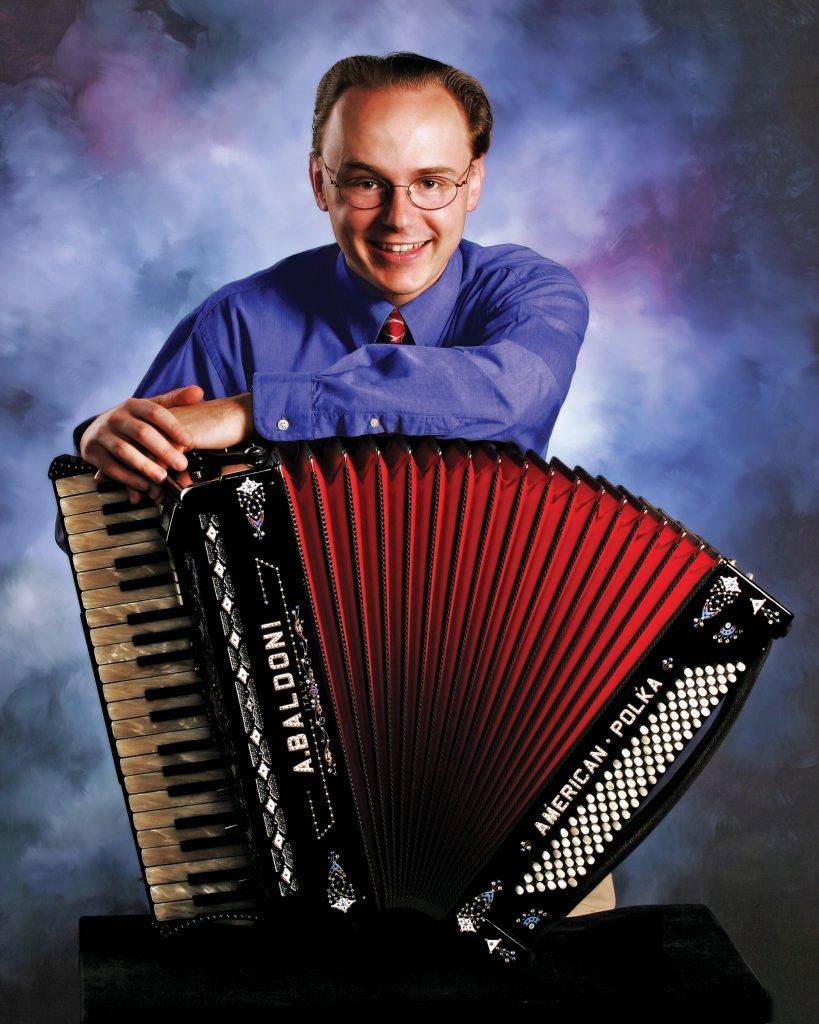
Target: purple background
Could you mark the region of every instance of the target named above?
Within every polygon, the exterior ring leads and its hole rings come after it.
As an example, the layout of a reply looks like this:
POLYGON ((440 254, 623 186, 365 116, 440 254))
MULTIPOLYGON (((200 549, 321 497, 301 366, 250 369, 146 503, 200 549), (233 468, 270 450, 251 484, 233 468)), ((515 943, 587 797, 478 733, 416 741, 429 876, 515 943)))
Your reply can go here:
POLYGON ((480 208, 467 221, 466 237, 482 244, 521 242, 573 269, 590 295, 591 321, 569 398, 559 419, 549 452, 642 492, 751 571, 798 616, 791 636, 777 645, 735 728, 687 796, 616 873, 619 903, 706 902, 774 996, 778 1021, 815 1021, 808 994, 815 940, 816 696, 810 685, 816 660, 817 410, 816 295, 815 86, 810 5, 797 3, 540 3, 517 0, 419 0, 415 3, 110 0, 0 3, 0 312, 2 481, 0 748, 0 870, 2 874, 0 970, 16 1020, 69 1021, 77 1016, 76 925, 78 915, 144 911, 137 864, 91 678, 68 567, 51 540, 54 506, 45 471, 52 456, 70 448, 70 427, 129 393, 176 321, 215 288, 295 252, 331 241, 329 223, 312 202, 306 170, 315 87, 322 73, 341 56, 408 48, 463 67, 481 79, 492 101, 497 124, 480 208))

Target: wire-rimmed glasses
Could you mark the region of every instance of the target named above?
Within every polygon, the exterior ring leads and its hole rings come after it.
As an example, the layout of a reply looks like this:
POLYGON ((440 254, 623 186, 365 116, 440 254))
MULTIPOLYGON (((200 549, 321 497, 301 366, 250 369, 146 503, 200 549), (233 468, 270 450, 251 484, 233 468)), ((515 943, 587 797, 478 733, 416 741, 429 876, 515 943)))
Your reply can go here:
POLYGON ((358 209, 375 209, 389 199, 396 188, 405 188, 409 199, 416 207, 427 210, 441 209, 452 203, 458 194, 458 190, 466 184, 471 170, 471 159, 462 182, 456 182, 444 176, 434 174, 420 176, 408 185, 396 185, 371 175, 367 176, 362 172, 359 176, 340 182, 333 180, 334 171, 328 167, 322 155, 322 161, 328 174, 330 183, 337 188, 339 197, 345 204, 358 209))

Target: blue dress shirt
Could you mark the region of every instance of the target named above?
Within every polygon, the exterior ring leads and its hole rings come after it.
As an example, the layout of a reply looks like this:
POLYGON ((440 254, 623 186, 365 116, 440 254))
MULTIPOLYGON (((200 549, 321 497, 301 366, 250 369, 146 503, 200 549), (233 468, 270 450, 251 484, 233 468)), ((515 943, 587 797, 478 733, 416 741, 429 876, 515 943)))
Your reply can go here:
POLYGON ((209 399, 252 391, 255 432, 272 442, 392 432, 453 438, 511 441, 544 456, 556 416, 566 396, 588 320, 587 296, 568 270, 524 246, 509 244, 484 247, 463 238, 436 283, 400 308, 415 345, 376 344, 380 328, 393 307, 378 290, 349 269, 337 243, 289 256, 270 268, 219 289, 177 324, 134 394, 147 397, 184 385, 199 384, 209 399))

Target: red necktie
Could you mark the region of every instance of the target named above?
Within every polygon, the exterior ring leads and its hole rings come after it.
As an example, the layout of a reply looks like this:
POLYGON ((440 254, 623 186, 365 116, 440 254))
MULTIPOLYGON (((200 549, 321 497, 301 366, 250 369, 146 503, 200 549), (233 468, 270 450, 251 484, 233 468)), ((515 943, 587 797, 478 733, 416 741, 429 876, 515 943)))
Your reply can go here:
POLYGON ((398 309, 394 308, 385 321, 377 339, 377 343, 408 344, 414 343, 403 318, 398 309))

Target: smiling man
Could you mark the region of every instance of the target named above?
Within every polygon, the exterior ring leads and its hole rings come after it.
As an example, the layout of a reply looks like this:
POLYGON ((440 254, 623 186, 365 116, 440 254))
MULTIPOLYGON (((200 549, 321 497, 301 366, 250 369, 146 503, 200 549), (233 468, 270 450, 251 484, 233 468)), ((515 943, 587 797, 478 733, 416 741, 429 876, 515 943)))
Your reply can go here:
POLYGON ((481 84, 464 72, 419 55, 396 53, 385 57, 357 56, 339 61, 324 75, 317 90, 309 171, 316 204, 328 214, 337 243, 297 254, 211 295, 178 324, 132 397, 75 431, 83 457, 130 488, 133 501, 146 489, 156 496, 169 468, 185 470, 184 449, 231 446, 255 432, 270 442, 388 432, 509 441, 544 455, 556 416, 566 396, 589 315, 585 294, 567 269, 515 243, 483 247, 463 238, 466 216, 479 205, 492 129, 491 107, 481 84))
MULTIPOLYGON (((492 126, 491 108, 481 84, 462 71, 415 54, 397 53, 385 57, 357 56, 338 61, 323 77, 317 90, 309 171, 315 202, 328 214, 336 243, 290 256, 270 268, 219 289, 182 320, 162 348, 133 397, 78 428, 75 434, 83 458, 128 487, 134 501, 146 490, 156 497, 169 469, 186 469, 185 449, 230 447, 256 433, 271 442, 392 432, 512 442, 543 455, 572 376, 589 317, 586 296, 567 269, 522 245, 504 244, 484 247, 462 238, 467 214, 475 210, 481 197, 492 126)), ((575 909, 575 915, 615 906, 610 876, 575 909)))

